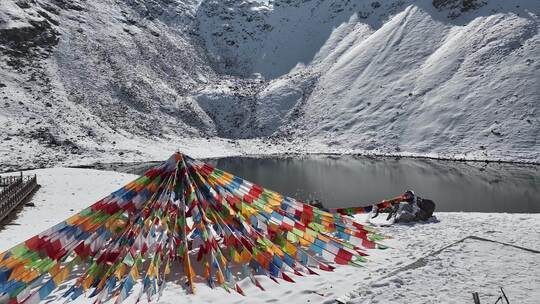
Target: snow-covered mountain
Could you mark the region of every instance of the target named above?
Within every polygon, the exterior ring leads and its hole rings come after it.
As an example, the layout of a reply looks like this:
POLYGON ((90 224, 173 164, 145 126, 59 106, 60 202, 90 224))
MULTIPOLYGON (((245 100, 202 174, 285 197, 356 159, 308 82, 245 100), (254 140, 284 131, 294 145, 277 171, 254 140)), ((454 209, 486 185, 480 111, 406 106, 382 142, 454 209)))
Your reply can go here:
POLYGON ((375 153, 480 159, 497 159, 540 162, 540 1, 452 0, 356 0, 281 0, 267 1, 215 0, 69 0, 2 0, 0 4, 0 162, 4 171, 17 166, 43 166, 58 163, 88 162, 101 159, 126 159, 161 158, 175 148, 204 155, 273 152, 277 151, 375 153))

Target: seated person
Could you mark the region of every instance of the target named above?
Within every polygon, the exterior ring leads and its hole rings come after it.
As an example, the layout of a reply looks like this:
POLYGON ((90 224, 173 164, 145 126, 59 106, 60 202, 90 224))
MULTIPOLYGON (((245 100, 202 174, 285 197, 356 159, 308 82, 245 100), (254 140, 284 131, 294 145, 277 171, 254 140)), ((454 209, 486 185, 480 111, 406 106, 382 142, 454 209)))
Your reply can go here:
MULTIPOLYGON (((389 213, 387 219, 388 220, 395 216, 394 222, 404 222, 425 221, 432 217, 435 209, 435 204, 432 200, 419 197, 415 195, 413 191, 409 190, 404 194, 404 200, 396 204, 391 207, 381 211, 388 211, 389 213)), ((377 216, 379 211, 375 209, 374 212, 377 214, 373 217, 377 216)))
POLYGON ((396 216, 396 222, 404 222, 421 221, 425 221, 432 217, 435 209, 435 204, 432 200, 419 197, 415 195, 413 191, 410 190, 405 193, 408 198, 405 202, 401 202, 397 205, 396 216))

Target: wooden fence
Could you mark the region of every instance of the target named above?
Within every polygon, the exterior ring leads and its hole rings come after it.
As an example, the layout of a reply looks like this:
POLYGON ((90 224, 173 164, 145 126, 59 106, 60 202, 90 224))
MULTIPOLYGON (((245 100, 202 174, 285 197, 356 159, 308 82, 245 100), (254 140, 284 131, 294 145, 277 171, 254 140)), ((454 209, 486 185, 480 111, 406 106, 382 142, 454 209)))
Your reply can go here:
POLYGON ((0 186, 2 187, 2 191, 0 191, 0 223, 5 218, 16 208, 30 196, 39 186, 37 183, 37 179, 36 175, 23 177, 22 172, 20 176, 10 176, 0 177, 0 186))

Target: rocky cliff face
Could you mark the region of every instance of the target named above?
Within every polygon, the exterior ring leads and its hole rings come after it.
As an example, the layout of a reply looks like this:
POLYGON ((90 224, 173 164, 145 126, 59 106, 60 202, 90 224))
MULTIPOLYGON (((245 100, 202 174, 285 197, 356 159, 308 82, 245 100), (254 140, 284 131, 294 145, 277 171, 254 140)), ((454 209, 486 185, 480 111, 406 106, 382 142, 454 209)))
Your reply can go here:
POLYGON ((135 0, 123 1, 5 0, 0 3, 0 159, 6 164, 40 166, 120 154, 154 158, 156 153, 142 148, 152 144, 158 150, 171 148, 166 143, 188 138, 208 139, 216 142, 271 138, 274 144, 286 141, 292 150, 312 145, 315 150, 339 149, 348 151, 534 161, 539 161, 539 73, 540 55, 538 30, 540 5, 535 1, 442 0, 424 1, 277 0, 268 2, 198 0, 135 0))

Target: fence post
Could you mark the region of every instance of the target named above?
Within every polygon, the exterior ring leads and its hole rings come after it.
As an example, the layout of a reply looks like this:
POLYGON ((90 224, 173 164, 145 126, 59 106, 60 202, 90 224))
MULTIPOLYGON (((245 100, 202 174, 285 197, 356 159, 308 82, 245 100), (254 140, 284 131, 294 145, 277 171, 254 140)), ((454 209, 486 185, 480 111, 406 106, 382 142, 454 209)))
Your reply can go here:
POLYGON ((474 292, 472 293, 473 297, 474 304, 480 304, 480 301, 478 292, 474 292))

